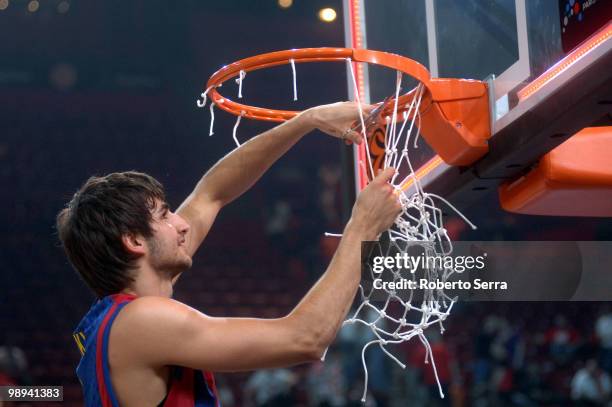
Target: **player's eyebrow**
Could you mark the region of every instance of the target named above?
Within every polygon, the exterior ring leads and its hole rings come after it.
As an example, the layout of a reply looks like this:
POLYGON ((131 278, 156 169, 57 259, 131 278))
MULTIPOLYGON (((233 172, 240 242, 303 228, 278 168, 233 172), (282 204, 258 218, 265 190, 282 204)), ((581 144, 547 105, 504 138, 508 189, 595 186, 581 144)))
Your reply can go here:
POLYGON ((165 202, 161 204, 158 210, 158 212, 159 214, 163 214, 170 209, 168 203, 165 202))

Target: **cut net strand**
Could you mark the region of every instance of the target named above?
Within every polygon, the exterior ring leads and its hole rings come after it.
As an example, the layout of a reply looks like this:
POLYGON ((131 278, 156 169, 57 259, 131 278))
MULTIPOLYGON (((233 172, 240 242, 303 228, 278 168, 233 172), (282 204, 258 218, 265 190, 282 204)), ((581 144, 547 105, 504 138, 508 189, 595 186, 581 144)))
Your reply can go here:
POLYGON ((295 60, 291 58, 290 62, 292 70, 293 86, 293 100, 296 101, 298 100, 297 87, 297 77, 296 73, 295 60))
POLYGON ((243 81, 246 75, 246 72, 243 70, 241 70, 240 69, 238 78, 235 80, 238 85, 238 98, 242 98, 242 89, 243 81))
POLYGON ((240 124, 241 120, 245 113, 243 110, 239 116, 238 116, 235 124, 233 128, 233 139, 237 147, 238 147, 242 146, 237 137, 237 130, 240 124))

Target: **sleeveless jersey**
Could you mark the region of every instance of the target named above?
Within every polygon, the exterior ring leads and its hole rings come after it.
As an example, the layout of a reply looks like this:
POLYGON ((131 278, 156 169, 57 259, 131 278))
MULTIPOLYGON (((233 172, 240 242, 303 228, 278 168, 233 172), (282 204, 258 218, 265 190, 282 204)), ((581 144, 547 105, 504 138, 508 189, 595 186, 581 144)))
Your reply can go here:
MULTIPOLYGON (((120 407, 111 383, 108 359, 108 343, 111 326, 121 309, 137 296, 126 294, 116 294, 108 296, 96 301, 81 321, 73 334, 75 340, 81 354, 81 358, 76 371, 84 393, 86 407, 120 407)), ((167 396, 159 405, 165 407, 220 407, 214 380, 212 373, 172 365, 170 369, 167 396)))

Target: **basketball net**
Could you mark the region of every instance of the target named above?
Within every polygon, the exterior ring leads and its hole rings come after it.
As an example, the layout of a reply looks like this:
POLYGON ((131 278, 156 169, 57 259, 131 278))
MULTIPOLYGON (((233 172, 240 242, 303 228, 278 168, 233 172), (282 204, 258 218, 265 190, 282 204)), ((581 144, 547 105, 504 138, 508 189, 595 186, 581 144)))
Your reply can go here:
MULTIPOLYGON (((403 73, 397 71, 395 95, 392 114, 386 117, 385 136, 385 152, 382 168, 394 167, 396 171, 390 182, 400 200, 402 211, 390 229, 385 232, 383 237, 388 241, 387 253, 377 253, 383 257, 391 252, 407 253, 408 247, 420 246, 426 257, 440 257, 449 256, 453 250, 452 242, 444 226, 441 205, 449 207, 471 227, 476 228, 462 213, 442 197, 424 190, 410 160, 410 150, 418 148, 421 102, 426 90, 421 81, 411 92, 414 96, 406 106, 398 106, 403 73), (402 115, 401 120, 397 117, 399 111, 402 115)), ((389 357, 402 368, 407 367, 386 347, 418 339, 426 349, 424 364, 431 364, 441 397, 445 398, 439 378, 431 346, 425 334, 426 329, 436 326, 442 334, 444 330, 443 323, 449 315, 456 300, 446 295, 442 289, 424 289, 420 299, 415 298, 413 289, 406 298, 401 298, 397 291, 385 288, 377 289, 377 298, 382 295, 382 305, 373 299, 374 286, 368 288, 361 284, 359 288, 360 305, 342 325, 361 324, 370 329, 375 338, 363 346, 361 356, 365 376, 362 402, 366 401, 368 381, 368 371, 365 352, 372 346, 377 346, 389 357), (393 303, 399 304, 400 312, 390 310, 393 303)), ((366 152, 366 162, 359 162, 360 169, 372 179, 376 176, 368 145, 368 136, 362 109, 362 102, 350 57, 347 61, 358 106, 361 131, 366 152)), ((456 272, 450 267, 445 267, 443 262, 427 262, 418 277, 429 282, 445 282, 456 272)), ((416 281, 418 275, 405 268, 387 269, 382 273, 389 273, 390 281, 395 282, 403 279, 416 281)), ((238 97, 242 98, 243 81, 247 73, 240 71, 236 82, 238 86, 238 97)), ((237 129, 245 112, 240 111, 233 129, 233 139, 238 147, 237 129)), ((293 76, 293 98, 297 100, 296 72, 294 61, 290 60, 293 76)), ((209 86, 196 103, 202 109, 206 104, 209 86)), ((209 135, 213 135, 214 111, 215 104, 211 101, 210 108, 211 119, 209 135)), ((374 271, 370 269, 372 281, 376 278, 374 271)), ((224 103, 224 99, 220 99, 218 103, 224 103)))
MULTIPOLYGON (((388 243, 388 253, 377 253, 382 256, 389 255, 389 252, 406 253, 409 246, 420 245, 426 257, 449 256, 453 250, 452 242, 444 226, 442 211, 439 206, 444 203, 475 229, 474 225, 452 205, 440 196, 424 191, 410 160, 410 150, 418 148, 421 103, 425 88, 421 82, 413 89, 414 97, 408 106, 398 106, 403 73, 397 72, 395 99, 391 116, 386 118, 384 168, 393 167, 397 171, 390 181, 400 200, 402 211, 390 229, 385 232, 388 243), (402 121, 398 120, 398 111, 402 111, 402 121)), ((444 330, 443 322, 449 315, 456 300, 446 295, 442 289, 423 290, 422 298, 418 304, 411 289, 407 298, 401 298, 396 290, 383 289, 365 288, 363 283, 360 287, 360 304, 343 325, 360 324, 367 326, 376 338, 364 344, 361 355, 365 376, 362 403, 367 399, 368 371, 366 360, 366 350, 372 346, 377 346, 402 368, 407 367, 386 347, 390 345, 404 343, 414 338, 419 340, 426 349, 425 364, 431 363, 441 397, 444 397, 431 347, 425 333, 425 329, 436 326, 442 334, 444 330), (381 305, 372 298, 376 290, 385 299, 381 305), (400 312, 389 310, 392 303, 399 304, 400 312)), ((348 65, 360 114, 361 128, 366 151, 367 163, 358 163, 371 180, 375 175, 367 140, 363 114, 361 108, 362 103, 351 60, 348 65)), ((433 282, 438 281, 444 282, 456 271, 437 262, 433 262, 422 269, 418 278, 433 282)), ((388 280, 395 282, 405 279, 415 281, 418 275, 405 268, 385 268, 388 280)), ((383 277, 370 269, 371 279, 383 277)))

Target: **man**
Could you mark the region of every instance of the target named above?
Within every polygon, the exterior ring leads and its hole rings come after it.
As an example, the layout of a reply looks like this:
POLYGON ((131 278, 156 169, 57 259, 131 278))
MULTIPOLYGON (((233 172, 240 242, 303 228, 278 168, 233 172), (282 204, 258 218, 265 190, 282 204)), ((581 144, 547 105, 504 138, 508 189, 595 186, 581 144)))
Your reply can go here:
POLYGON ((148 175, 134 172, 120 173, 90 178, 58 216, 57 225, 60 239, 73 266, 100 299, 82 320, 74 335, 82 355, 77 373, 82 383, 87 406, 171 406, 218 405, 212 372, 242 371, 286 366, 318 360, 334 338, 351 304, 360 280, 360 245, 362 241, 375 239, 390 226, 400 212, 400 205, 388 181, 394 173, 393 169, 384 170, 358 197, 338 248, 327 270, 289 315, 279 319, 213 318, 172 299, 173 285, 183 271, 191 266, 192 256, 203 241, 220 209, 250 188, 273 163, 306 134, 316 128, 349 142, 362 143, 361 135, 350 127, 360 118, 355 103, 345 102, 311 108, 292 119, 254 138, 226 156, 204 175, 193 191, 174 214, 166 204, 162 186, 148 175))
POLYGON ((571 382, 571 393, 572 399, 577 406, 599 406, 608 405, 612 391, 612 382, 607 373, 598 366, 596 359, 588 359, 584 367, 577 371, 571 382))

